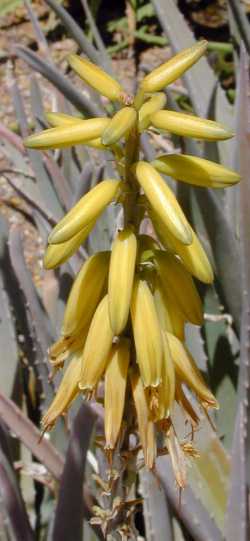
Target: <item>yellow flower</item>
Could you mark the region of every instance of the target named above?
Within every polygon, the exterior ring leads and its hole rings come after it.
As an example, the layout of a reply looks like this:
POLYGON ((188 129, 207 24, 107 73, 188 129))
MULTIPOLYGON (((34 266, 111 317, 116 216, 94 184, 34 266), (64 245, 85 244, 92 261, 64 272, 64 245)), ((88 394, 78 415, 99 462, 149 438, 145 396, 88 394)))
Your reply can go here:
POLYGON ((108 99, 122 105, 111 118, 82 119, 59 113, 47 113, 47 119, 52 128, 31 136, 25 141, 28 147, 37 149, 60 148, 81 144, 112 151, 119 178, 105 179, 90 190, 63 218, 50 233, 44 261, 45 268, 55 268, 69 259, 86 239, 103 211, 111 202, 120 203, 123 213, 120 228, 115 234, 111 252, 98 252, 87 259, 75 279, 66 304, 60 339, 50 348, 50 359, 54 370, 62 367, 65 361, 69 361, 57 393, 42 422, 43 430, 51 428, 59 416, 66 412, 74 398, 81 392, 87 400, 93 396, 104 379, 104 407, 106 450, 111 454, 121 445, 127 445, 127 457, 138 447, 130 448, 130 436, 137 432, 136 441, 141 445, 146 466, 152 469, 158 452, 157 433, 161 433, 164 449, 169 454, 179 488, 183 488, 186 483, 185 455, 196 458, 197 454, 191 443, 179 441, 173 427, 172 414, 176 401, 191 425, 192 430, 199 425, 199 414, 186 392, 186 387, 193 393, 199 406, 206 409, 219 407, 217 401, 206 384, 185 344, 185 322, 201 326, 203 319, 203 307, 192 276, 209 285, 213 280, 213 270, 201 243, 184 214, 174 194, 160 173, 165 174, 178 181, 214 188, 226 187, 239 182, 239 175, 233 171, 213 162, 189 155, 162 155, 150 163, 140 158, 140 134, 148 129, 164 130, 179 135, 214 141, 228 139, 233 134, 219 123, 197 117, 164 109, 166 102, 164 87, 182 76, 205 52, 208 43, 202 41, 179 53, 146 76, 142 81, 135 97, 128 96, 119 83, 94 64, 76 55, 70 55, 69 64, 85 82, 108 99), (146 217, 153 235, 140 235, 141 222, 146 217))

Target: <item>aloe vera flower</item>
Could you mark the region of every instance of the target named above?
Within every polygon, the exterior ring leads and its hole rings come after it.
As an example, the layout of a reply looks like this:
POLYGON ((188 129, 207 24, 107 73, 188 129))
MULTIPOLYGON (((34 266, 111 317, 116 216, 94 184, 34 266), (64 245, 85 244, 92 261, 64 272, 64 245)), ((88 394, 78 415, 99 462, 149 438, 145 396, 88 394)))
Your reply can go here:
POLYGON ((105 179, 83 196, 50 233, 44 260, 45 268, 55 268, 69 259, 86 239, 104 210, 110 204, 120 205, 123 210, 123 224, 116 234, 110 250, 96 253, 84 262, 72 286, 66 306, 60 338, 49 352, 54 370, 61 368, 67 359, 68 364, 56 396, 42 422, 44 431, 52 428, 58 417, 66 412, 77 395, 81 392, 85 399, 98 397, 98 384, 104 381, 105 447, 110 459, 114 452, 127 446, 126 453, 142 452, 144 464, 152 470, 159 452, 168 454, 172 463, 177 484, 182 488, 186 485, 185 457, 196 457, 197 453, 190 442, 177 436, 174 424, 174 411, 177 404, 193 432, 199 425, 201 414, 212 408, 217 408, 218 404, 199 371, 193 358, 185 344, 185 327, 187 323, 201 326, 203 321, 203 306, 193 278, 210 285, 213 280, 213 269, 198 237, 186 218, 176 197, 161 174, 165 174, 180 182, 217 189, 235 185, 240 179, 237 173, 216 163, 190 155, 171 154, 159 155, 150 163, 140 158, 140 134, 153 129, 207 141, 221 141, 232 137, 232 132, 217 122, 166 109, 165 87, 180 77, 197 62, 207 49, 207 41, 202 41, 174 56, 167 62, 155 69, 142 80, 134 97, 127 94, 118 82, 92 63, 76 55, 70 55, 69 63, 83 81, 111 101, 120 105, 120 109, 110 118, 81 119, 53 112, 46 114, 51 127, 26 139, 25 145, 34 149, 62 148, 82 144, 112 151, 120 178, 105 179), (143 221, 145 217, 152 222, 154 236, 146 235, 143 229, 143 221), (136 433, 137 442, 132 445, 130 435, 136 433), (164 442, 160 449, 156 446, 159 441, 164 442))

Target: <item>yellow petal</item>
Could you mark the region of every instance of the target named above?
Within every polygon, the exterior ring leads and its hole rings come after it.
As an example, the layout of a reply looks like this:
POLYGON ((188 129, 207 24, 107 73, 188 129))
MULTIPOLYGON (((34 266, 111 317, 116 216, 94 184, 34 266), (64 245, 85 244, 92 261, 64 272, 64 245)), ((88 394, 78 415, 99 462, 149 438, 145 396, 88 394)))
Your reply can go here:
POLYGON ((183 213, 177 200, 172 192, 158 172, 148 163, 140 160, 135 166, 135 173, 138 180, 143 189, 148 200, 154 211, 160 218, 172 234, 185 244, 190 244, 192 241, 192 233, 191 228, 183 213))
POLYGON ((193 358, 188 350, 180 340, 173 335, 167 332, 168 341, 171 353, 174 363, 176 372, 181 381, 188 385, 196 394, 205 407, 209 407, 218 408, 218 404, 217 401, 206 385, 197 367, 193 358))
POLYGON ((155 259, 158 273, 161 280, 162 287, 166 292, 167 298, 170 298, 173 303, 176 302, 178 309, 188 321, 196 325, 202 325, 203 317, 202 303, 192 278, 180 261, 174 255, 159 250, 155 252, 155 259))
POLYGON ((105 129, 102 134, 102 138, 101 139, 103 144, 107 146, 112 145, 118 141, 128 133, 134 125, 136 121, 137 117, 137 113, 133 107, 124 107, 118 111, 113 117, 110 122, 105 129))
POLYGON ((99 137, 110 122, 109 118, 95 118, 86 120, 78 121, 73 124, 59 126, 45 130, 37 134, 32 135, 24 140, 25 146, 30 148, 37 149, 62 148, 78 144, 83 144, 92 139, 99 137))
POLYGON ((175 371, 173 362, 169 346, 166 332, 162 331, 163 350, 164 354, 163 356, 162 375, 162 383, 159 390, 159 407, 158 420, 166 418, 170 415, 170 411, 173 405, 175 397, 175 371))
POLYGON ((154 300, 156 308, 157 314, 160 324, 161 328, 166 331, 170 332, 176 336, 183 341, 185 337, 184 332, 185 319, 181 313, 178 309, 175 300, 174 302, 170 295, 169 297, 163 287, 159 278, 156 278, 155 283, 154 296, 154 300))
POLYGON ((212 283, 214 278, 213 270, 206 254, 195 232, 192 230, 193 239, 191 245, 184 245, 180 241, 170 234, 168 230, 161 221, 156 219, 155 215, 151 214, 151 218, 158 236, 161 242, 165 248, 180 257, 185 267, 190 273, 201 281, 208 284, 212 283))
POLYGON ((187 137, 191 137, 199 139, 204 139, 210 141, 225 140, 233 137, 233 133, 221 124, 213 121, 200 118, 193 115, 166 110, 162 110, 151 115, 150 119, 153 126, 159 129, 166 130, 177 135, 187 137))
POLYGON ((132 391, 133 396, 137 415, 138 424, 140 439, 142 446, 144 456, 145 464, 149 469, 153 468, 156 457, 156 448, 154 428, 154 424, 150 417, 150 413, 148 407, 145 393, 142 381, 138 374, 136 370, 131 370, 130 375, 132 391))
POLYGON ((82 356, 82 367, 80 381, 79 385, 80 389, 90 394, 95 388, 103 374, 107 365, 112 344, 113 336, 113 332, 110 325, 108 310, 108 296, 106 295, 102 300, 98 306, 93 317, 87 337, 82 356))
POLYGON ((164 107, 166 103, 167 99, 165 94, 163 93, 160 93, 156 94, 152 97, 145 103, 142 106, 139 110, 139 132, 143 131, 149 126, 150 122, 150 117, 154 112, 158 111, 164 107))
POLYGON ((105 397, 104 401, 105 413, 105 429, 106 449, 114 449, 118 438, 121 426, 123 413, 124 409, 127 380, 127 374, 130 357, 130 343, 128 339, 121 338, 117 344, 113 345, 109 356, 108 363, 105 374, 105 397))
POLYGON ((207 41, 204 40, 197 43, 191 47, 183 50, 168 61, 155 69, 144 78, 140 86, 146 92, 155 92, 163 89, 163 88, 182 76, 184 72, 190 68, 193 64, 197 62, 207 49, 207 41))
POLYGON ((163 155, 159 157, 151 163, 159 172, 170 176, 177 180, 179 180, 193 185, 204 186, 212 188, 222 188, 236 184, 240 181, 240 175, 234 171, 219 164, 196 156, 171 154, 167 155, 163 155))
POLYGON ((110 263, 108 288, 109 304, 109 313, 111 325, 115 335, 119 335, 123 330, 127 323, 129 312, 132 291, 134 276, 137 248, 137 244, 136 237, 130 228, 126 228, 125 230, 119 232, 112 246, 110 263))
POLYGON ((134 285, 131 303, 131 312, 133 331, 136 349, 137 361, 142 379, 145 387, 157 387, 161 382, 161 376, 163 352, 161 333, 153 298, 147 283, 143 280, 136 278, 134 285))
POLYGON ((44 257, 44 265, 45 269, 53 269, 64 263, 77 251, 81 244, 83 244, 96 222, 93 221, 76 235, 67 241, 63 243, 59 244, 50 244, 47 248, 44 257))
POLYGON ((89 323, 99 301, 107 278, 109 259, 109 252, 99 252, 90 257, 84 264, 78 274, 72 286, 67 302, 63 320, 62 333, 65 336, 75 335, 78 331, 89 323))
POLYGON ((77 124, 78 122, 82 122, 83 118, 62 113, 50 112, 46 112, 45 116, 48 122, 52 127, 67 126, 74 124, 77 124))
POLYGON ((68 59, 70 65, 74 70, 84 81, 101 94, 113 101, 116 100, 121 101, 124 94, 123 89, 119 83, 99 67, 87 60, 75 54, 71 54, 68 59))
POLYGON ((58 389, 56 395, 49 408, 42 420, 42 426, 44 430, 50 429, 54 424, 59 416, 66 412, 72 402, 76 397, 79 392, 78 384, 80 379, 81 365, 81 357, 80 353, 76 353, 70 362, 64 374, 58 389))
POLYGON ((52 231, 48 239, 50 244, 58 244, 67 241, 77 234, 94 220, 98 217, 98 216, 115 197, 120 186, 121 186, 121 182, 114 180, 108 180, 103 181, 98 184, 78 201, 78 202, 65 216, 56 226, 52 231))

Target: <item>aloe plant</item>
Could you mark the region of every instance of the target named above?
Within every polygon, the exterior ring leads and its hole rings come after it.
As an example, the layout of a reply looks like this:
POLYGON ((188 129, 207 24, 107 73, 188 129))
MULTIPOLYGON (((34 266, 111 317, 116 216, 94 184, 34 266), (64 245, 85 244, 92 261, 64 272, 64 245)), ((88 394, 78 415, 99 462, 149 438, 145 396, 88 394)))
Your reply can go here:
MULTIPOLYGON (((229 125, 236 133, 236 141, 206 145, 192 144, 183 148, 186 153, 203 158, 217 157, 221 164, 238 169, 244 181, 239 186, 215 196, 208 188, 198 189, 185 186, 178 191, 192 225, 199 234, 213 261, 217 280, 212 288, 203 287, 200 291, 205 307, 205 325, 200 329, 188 329, 187 338, 188 345, 220 404, 220 410, 209 420, 204 416, 201 430, 194 436, 201 455, 191 462, 188 471, 189 485, 180 496, 174 484, 167 455, 157 459, 155 472, 149 474, 144 469, 140 474, 138 490, 133 492, 133 459, 129 479, 133 498, 141 505, 134 528, 134 539, 139 535, 135 525, 143 523, 147 540, 176 539, 246 541, 249 536, 249 413, 248 408, 249 396, 249 272, 248 151, 249 61, 247 52, 250 34, 247 22, 237 3, 229 1, 231 20, 245 44, 237 61, 237 97, 235 106, 230 105, 206 59, 201 60, 183 79, 195 113, 229 125)), ((109 249, 114 230, 114 220, 119 224, 120 216, 111 208, 103 217, 77 255, 55 272, 51 271, 40 287, 35 284, 24 260, 21 234, 18 227, 10 227, 1 219, 1 315, 0 331, 6 357, 1 378, 5 382, 0 391, 0 470, 1 514, 4 518, 0 525, 2 539, 18 539, 18 535, 28 539, 104 539, 97 518, 99 510, 109 506, 108 486, 105 477, 108 464, 100 449, 103 436, 103 410, 100 404, 81 405, 77 403, 66 419, 62 419, 50 435, 39 443, 39 423, 44 410, 53 398, 58 382, 51 381, 47 352, 60 327, 66 299, 74 276, 86 258, 95 251, 109 249), (32 463, 40 465, 39 476, 29 467, 30 484, 35 487, 36 517, 27 514, 27 495, 13 468, 24 447, 29 450, 32 463)), ((0 126, 3 151, 12 166, 1 173, 27 204, 38 231, 45 243, 52 227, 87 190, 100 182, 112 167, 104 151, 100 152, 97 164, 91 150, 79 151, 78 147, 42 154, 24 148, 22 138, 28 136, 28 124, 20 90, 15 82, 13 86, 13 103, 21 136, 15 134, 4 126, 0 126)), ((35 71, 39 72, 54 84, 56 98, 66 114, 76 109, 86 116, 103 116, 108 112, 100 100, 82 94, 60 73, 49 56, 44 60, 41 46, 49 48, 30 4, 26 2, 41 52, 36 53, 17 45, 16 52, 33 70, 30 89, 33 119, 38 128, 47 124, 35 71)), ((98 64, 111 73, 110 61, 86 1, 84 5, 94 39, 94 45, 87 39, 82 30, 59 3, 54 0, 46 0, 89 60, 98 64)), ((174 1, 153 0, 150 11, 154 9, 167 39, 175 52, 193 44, 194 38, 174 1)), ((143 140, 146 159, 155 160, 154 154, 147 140, 143 140)), ((113 508, 110 519, 114 529, 119 518, 118 508, 113 508)), ((168 99, 176 110, 180 107, 169 89, 168 99)), ((176 410, 175 427, 183 430, 181 417, 176 410)))

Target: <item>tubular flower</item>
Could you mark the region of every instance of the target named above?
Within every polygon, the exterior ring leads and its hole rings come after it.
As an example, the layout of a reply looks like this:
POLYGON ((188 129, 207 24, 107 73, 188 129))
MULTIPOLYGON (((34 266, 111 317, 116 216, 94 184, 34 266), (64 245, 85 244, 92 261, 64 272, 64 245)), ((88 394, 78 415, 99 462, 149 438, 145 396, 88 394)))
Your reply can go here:
POLYGON ((141 447, 145 464, 153 469, 157 452, 157 433, 161 433, 165 451, 170 457, 178 485, 183 488, 186 482, 185 455, 198 456, 191 443, 178 441, 173 422, 173 408, 178 404, 193 430, 200 422, 199 409, 217 408, 218 404, 202 377, 185 343, 185 323, 201 325, 203 318, 202 303, 192 276, 209 285, 213 280, 213 270, 201 243, 184 214, 174 194, 161 174, 165 174, 178 181, 211 188, 224 188, 240 181, 237 173, 213 162, 193 156, 172 154, 160 156, 150 163, 140 159, 140 133, 153 128, 183 136, 214 141, 230 138, 233 134, 221 124, 186 114, 166 110, 165 86, 182 76, 205 52, 208 43, 202 41, 181 52, 143 78, 135 98, 127 94, 118 82, 92 63, 75 55, 70 56, 69 63, 84 82, 120 107, 112 119, 104 118, 86 119, 52 112, 47 114, 47 120, 52 127, 41 133, 31 135, 25 142, 28 147, 37 149, 58 148, 81 144, 112 151, 120 179, 105 179, 83 196, 50 233, 44 261, 45 268, 55 268, 69 259, 86 239, 105 208, 111 204, 119 204, 123 208, 124 222, 115 235, 110 252, 99 252, 89 257, 76 276, 67 301, 60 338, 50 349, 50 358, 54 370, 63 366, 65 360, 70 360, 56 396, 43 420, 43 429, 52 427, 58 416, 66 412, 75 396, 82 392, 86 400, 97 393, 99 383, 104 380, 104 407, 106 450, 110 454, 122 445, 128 445, 127 453, 134 453, 141 447), (143 233, 141 223, 145 215, 152 223, 157 239, 143 233))

